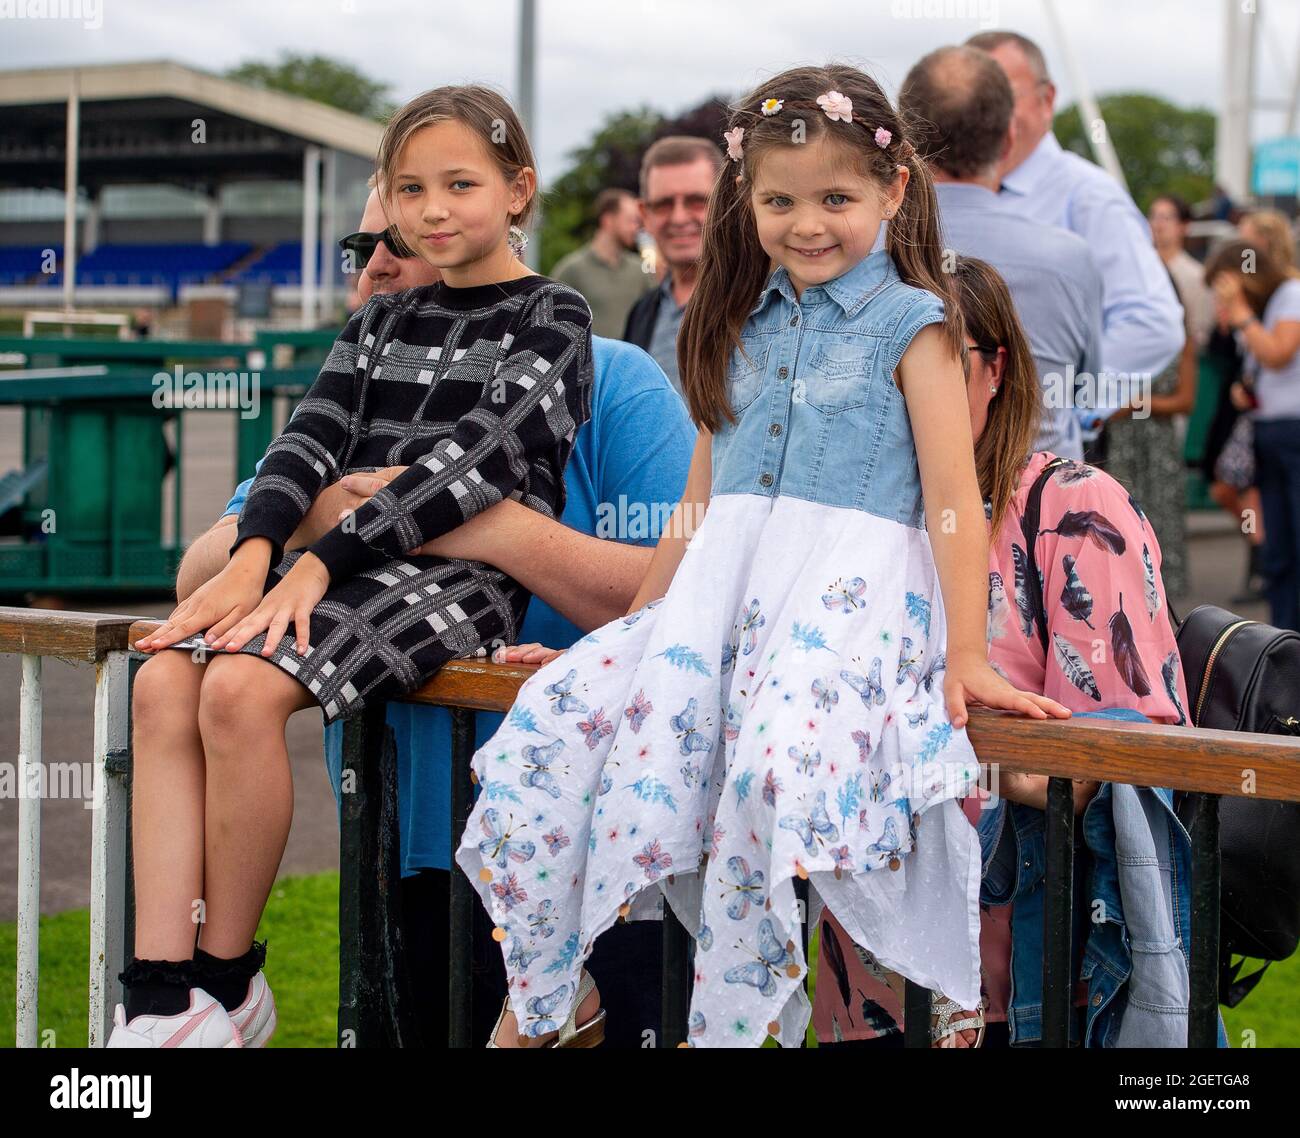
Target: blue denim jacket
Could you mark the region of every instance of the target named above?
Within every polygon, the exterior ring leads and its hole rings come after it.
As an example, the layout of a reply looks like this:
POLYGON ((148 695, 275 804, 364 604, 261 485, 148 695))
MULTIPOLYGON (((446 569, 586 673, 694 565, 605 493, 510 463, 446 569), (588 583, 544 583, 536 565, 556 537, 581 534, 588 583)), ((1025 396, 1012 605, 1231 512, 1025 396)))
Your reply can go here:
MULTIPOLYGON (((1191 840, 1173 811, 1171 790, 1104 783, 1084 813, 1081 831, 1090 858, 1075 857, 1073 942, 1075 959, 1083 958, 1079 978, 1087 984, 1085 1045, 1103 1047, 1186 1047, 1191 903, 1191 840)), ((981 901, 990 905, 1014 904, 1012 919, 1011 993, 1008 1022, 1013 1045, 1041 1041, 1045 813, 1003 800, 995 809, 982 812, 978 825, 984 861, 981 901)), ((1145 716, 1129 708, 1081 714, 1091 717, 1147 721, 1145 716)), ((1219 1046, 1228 1046, 1220 1017, 1219 1046)), ((1078 1043, 1076 1023, 1071 1019, 1071 1040, 1078 1043)))
POLYGON ((741 332, 742 348, 732 354, 726 385, 737 423, 724 423, 712 439, 712 494, 785 495, 823 504, 854 508, 916 528, 922 523, 921 489, 914 441, 903 397, 892 377, 913 336, 925 325, 944 320, 944 304, 935 294, 902 283, 891 256, 882 248, 826 284, 806 288, 798 300, 785 268, 774 270, 741 332))

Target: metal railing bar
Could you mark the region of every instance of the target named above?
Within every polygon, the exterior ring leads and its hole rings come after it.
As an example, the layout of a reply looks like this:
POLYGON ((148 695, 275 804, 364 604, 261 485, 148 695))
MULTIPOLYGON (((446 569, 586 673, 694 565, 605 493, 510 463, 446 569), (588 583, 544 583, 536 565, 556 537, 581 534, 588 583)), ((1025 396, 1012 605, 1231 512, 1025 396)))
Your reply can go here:
POLYGON ((904 1045, 906 1049, 921 1048, 929 1048, 931 1044, 930 1032, 932 1013, 931 1007, 932 993, 929 988, 905 979, 904 988, 903 1015, 904 1045))
POLYGON ((663 951, 661 1021, 662 1047, 679 1047, 687 1041, 691 981, 691 938, 665 898, 663 909, 663 951))
POLYGON ((1219 797, 1214 795, 1193 795, 1190 835, 1192 846, 1192 893, 1188 1046, 1195 1048, 1216 1048, 1218 1041, 1218 1014, 1219 994, 1221 857, 1220 842, 1219 797))
POLYGON ((18 878, 17 915, 16 1047, 35 1048, 38 1042, 39 986, 39 926, 42 792, 42 657, 26 653, 22 658, 18 776, 19 873, 18 878))
POLYGON ((88 1046, 103 1046, 111 1032, 113 1007, 122 997, 118 976, 126 963, 125 911, 129 892, 127 823, 129 803, 127 777, 130 763, 113 761, 128 751, 130 688, 134 668, 127 652, 110 652, 96 666, 96 679, 92 800, 88 1046))
POLYGON ((475 894, 472 885, 454 861, 454 849, 458 836, 463 833, 472 807, 471 761, 475 748, 475 720, 473 711, 455 707, 451 712, 452 752, 451 828, 453 855, 449 893, 449 958, 448 1046, 454 1048, 472 1047, 472 973, 475 894))
POLYGON ((1074 812, 1073 785, 1070 779, 1052 778, 1048 782, 1046 820, 1046 841, 1043 908, 1043 984, 1041 1014, 1041 1046, 1059 1048, 1069 1046, 1072 1010, 1073 976, 1071 961, 1073 934, 1074 812))

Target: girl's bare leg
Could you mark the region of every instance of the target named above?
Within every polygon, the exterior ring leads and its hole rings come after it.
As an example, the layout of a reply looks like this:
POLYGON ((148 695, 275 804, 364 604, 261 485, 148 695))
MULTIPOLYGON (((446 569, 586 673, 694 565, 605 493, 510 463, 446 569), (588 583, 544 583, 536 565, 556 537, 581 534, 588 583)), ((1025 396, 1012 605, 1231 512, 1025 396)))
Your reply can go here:
POLYGON ((195 662, 187 652, 163 649, 140 666, 133 685, 132 829, 135 894, 135 956, 152 960, 187 960, 193 957, 196 935, 196 902, 203 894, 205 756, 198 727, 199 692, 206 665, 195 662))
POLYGON ((291 713, 317 704, 306 687, 269 661, 242 654, 217 654, 208 663, 200 692, 198 722, 206 758, 206 804, 204 834, 204 892, 206 915, 200 938, 202 949, 220 958, 232 958, 248 951, 277 872, 288 836, 293 810, 293 788, 285 738, 285 726, 291 713))

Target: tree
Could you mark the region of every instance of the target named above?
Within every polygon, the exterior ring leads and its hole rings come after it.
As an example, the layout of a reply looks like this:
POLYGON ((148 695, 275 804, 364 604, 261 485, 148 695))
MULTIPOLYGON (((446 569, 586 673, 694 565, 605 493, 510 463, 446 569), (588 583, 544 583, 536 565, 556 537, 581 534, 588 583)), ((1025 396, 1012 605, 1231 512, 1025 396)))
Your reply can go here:
POLYGON ((721 97, 713 97, 673 118, 648 107, 609 115, 588 144, 573 150, 567 155, 572 165, 544 191, 539 260, 544 272, 590 237, 594 227, 589 211, 597 194, 605 188, 622 188, 639 195, 640 163, 646 149, 656 140, 669 135, 688 134, 719 140, 727 120, 727 104, 721 97))
MULTIPOLYGON (((1175 193, 1192 204, 1210 197, 1213 190, 1215 117, 1212 112, 1199 108, 1182 108, 1156 96, 1137 92, 1106 95, 1097 101, 1134 201, 1145 212, 1153 199, 1161 193, 1175 193)), ((1077 105, 1072 105, 1057 113, 1053 129, 1062 146, 1092 160, 1092 150, 1077 105)))
POLYGON ((318 101, 357 115, 382 121, 391 115, 396 106, 387 97, 390 85, 372 80, 351 66, 320 55, 306 56, 284 52, 277 63, 248 61, 228 71, 226 77, 255 87, 279 91, 318 101))

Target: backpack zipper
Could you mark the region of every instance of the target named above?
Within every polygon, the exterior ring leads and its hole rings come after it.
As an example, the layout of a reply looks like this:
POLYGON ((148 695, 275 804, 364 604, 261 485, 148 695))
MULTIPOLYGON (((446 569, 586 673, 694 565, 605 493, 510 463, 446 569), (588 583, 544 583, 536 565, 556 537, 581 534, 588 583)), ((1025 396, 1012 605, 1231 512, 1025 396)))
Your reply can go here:
POLYGON ((1249 620, 1239 620, 1227 628, 1220 634, 1208 656, 1202 679, 1193 721, 1193 726, 1199 726, 1204 704, 1207 697, 1210 677, 1217 657, 1230 636, 1243 626, 1257 622, 1249 620))

